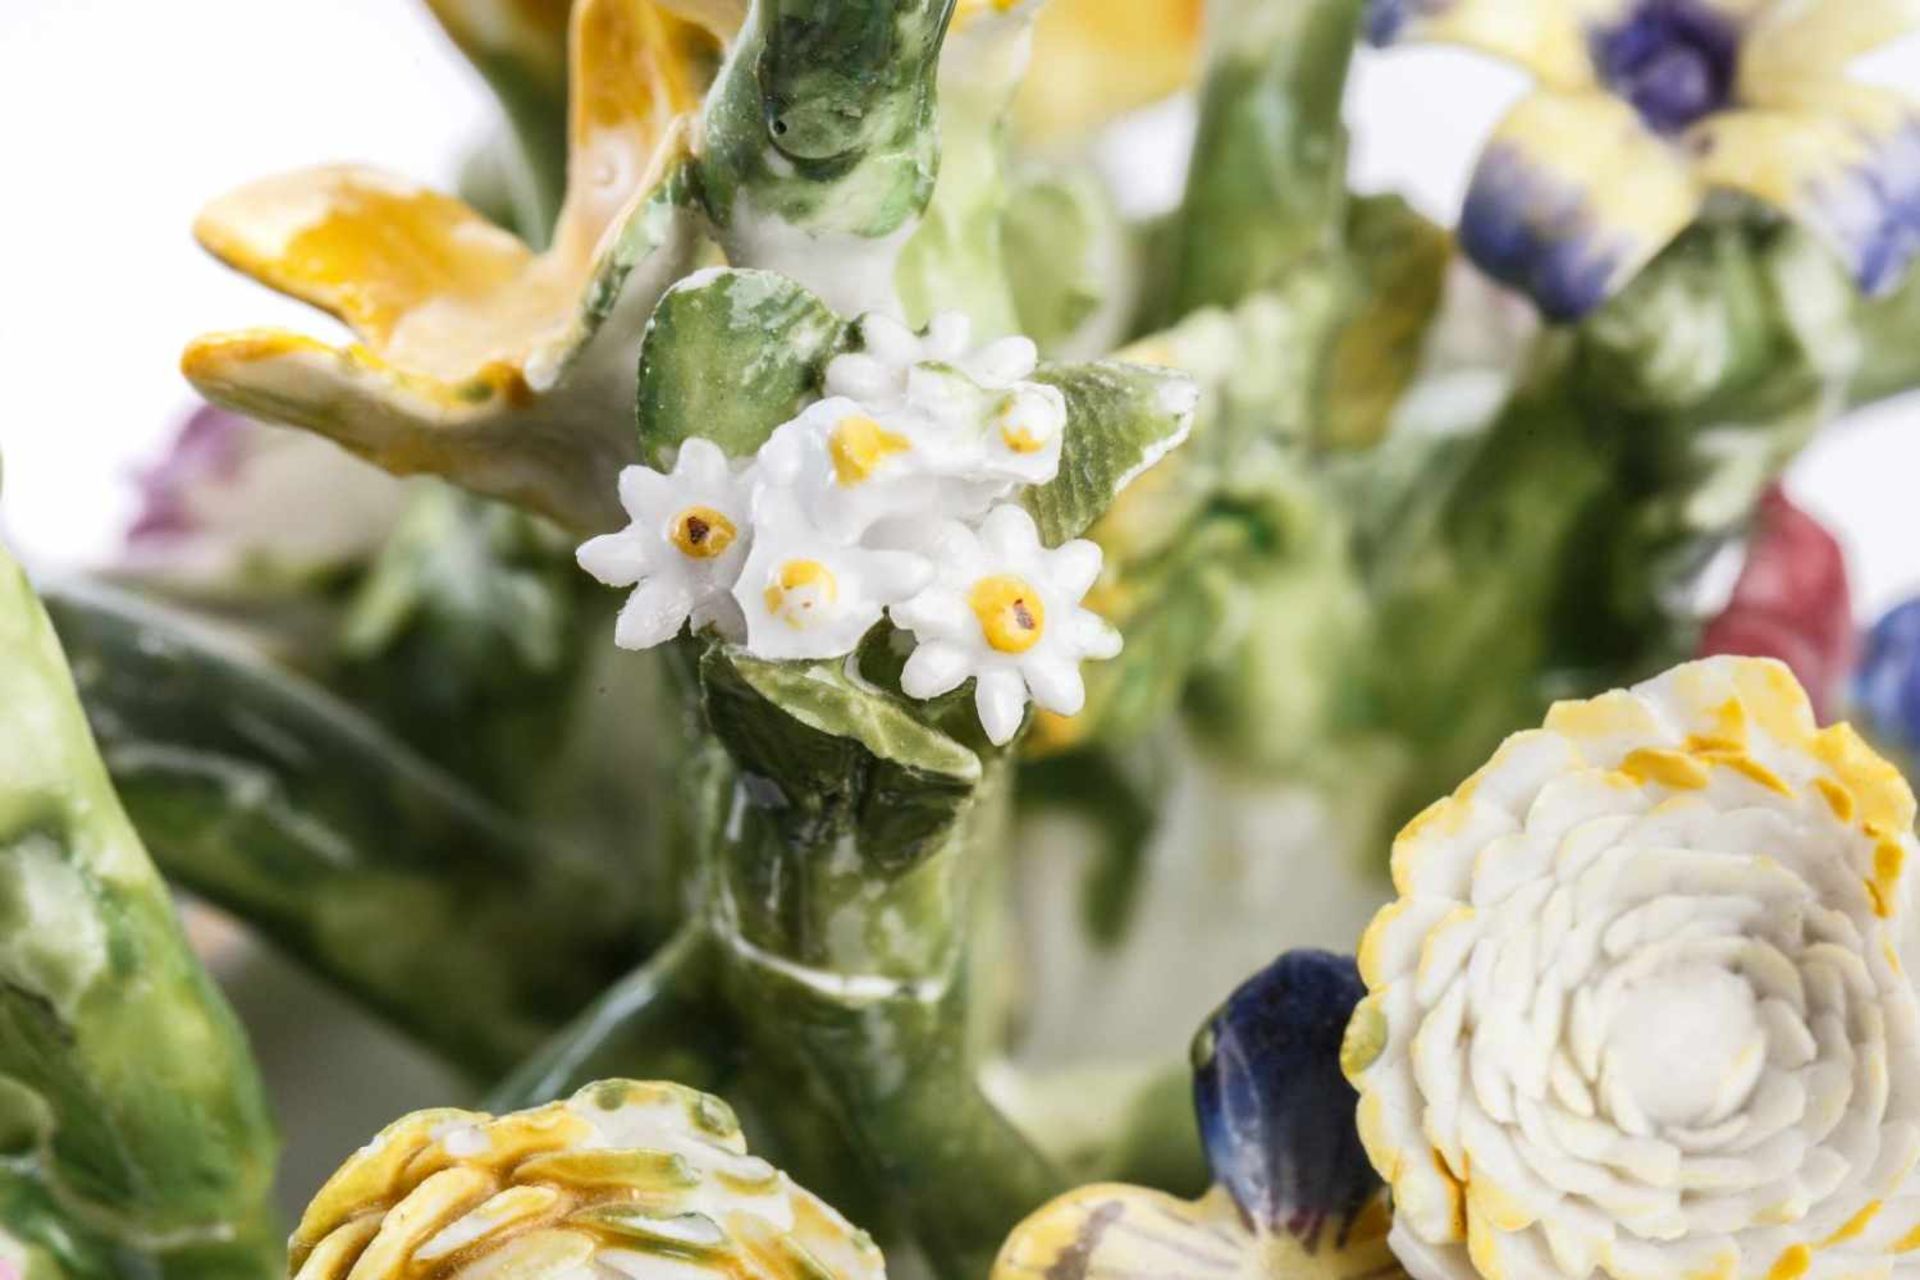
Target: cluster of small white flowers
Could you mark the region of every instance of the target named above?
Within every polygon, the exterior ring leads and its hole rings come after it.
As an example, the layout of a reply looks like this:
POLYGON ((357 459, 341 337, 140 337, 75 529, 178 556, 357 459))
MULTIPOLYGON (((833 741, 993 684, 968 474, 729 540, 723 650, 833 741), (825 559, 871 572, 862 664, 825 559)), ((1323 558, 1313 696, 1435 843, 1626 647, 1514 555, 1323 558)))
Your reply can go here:
POLYGON ((1059 469, 1067 406, 1058 389, 1031 380, 1037 354, 1030 339, 1011 336, 972 350, 967 318, 951 312, 936 317, 924 336, 878 314, 860 321, 864 350, 836 357, 826 370, 824 397, 775 430, 753 459, 731 460, 709 440, 688 439, 669 475, 636 465, 622 473, 620 497, 632 523, 579 548, 580 565, 607 585, 635 588, 616 625, 616 644, 639 650, 670 640, 687 624, 714 629, 758 658, 815 660, 849 654, 884 613, 918 642, 901 681, 908 696, 939 697, 975 677, 977 710, 990 740, 1003 745, 1018 731, 1029 699, 1060 715, 1078 714, 1086 699, 1079 663, 1117 655, 1120 636, 1081 602, 1101 570, 1101 552, 1091 541, 1045 549, 1032 518, 1013 501, 1023 487, 1050 482, 1059 469))

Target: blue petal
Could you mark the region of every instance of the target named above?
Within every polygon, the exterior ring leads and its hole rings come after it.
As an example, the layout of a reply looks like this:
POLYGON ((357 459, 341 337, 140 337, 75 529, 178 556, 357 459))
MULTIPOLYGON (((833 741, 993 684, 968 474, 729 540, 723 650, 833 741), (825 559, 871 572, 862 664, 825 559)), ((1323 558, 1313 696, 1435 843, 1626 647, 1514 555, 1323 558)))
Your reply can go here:
POLYGON ((1225 1187, 1255 1230, 1290 1233, 1314 1250, 1330 1221, 1335 1227, 1334 1247, 1344 1247, 1349 1227, 1382 1185, 1362 1148, 1355 1121, 1358 1096, 1340 1069, 1340 1050, 1347 1023, 1366 991, 1353 958, 1318 951, 1291 951, 1237 989, 1203 1029, 1195 1044, 1195 1095, 1206 1154, 1216 1182, 1225 1187))
POLYGON ((1580 189, 1559 185, 1534 169, 1521 151, 1496 144, 1483 157, 1469 190, 1457 232, 1463 252, 1490 276, 1531 296, 1549 321, 1575 321, 1606 301, 1626 267, 1628 251, 1607 241, 1586 214, 1580 189))
POLYGON ((1855 698, 1871 729, 1882 737, 1911 751, 1920 751, 1920 597, 1894 608, 1870 630, 1856 676, 1855 698))

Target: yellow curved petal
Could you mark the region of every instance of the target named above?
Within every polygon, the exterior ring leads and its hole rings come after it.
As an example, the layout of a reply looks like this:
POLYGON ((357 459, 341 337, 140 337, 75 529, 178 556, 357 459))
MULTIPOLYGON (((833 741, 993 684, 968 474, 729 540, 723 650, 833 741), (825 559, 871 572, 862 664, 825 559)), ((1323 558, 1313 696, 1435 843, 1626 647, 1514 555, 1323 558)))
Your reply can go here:
MULTIPOLYGON (((1199 66, 1204 0, 1053 0, 1037 18, 1033 59, 1016 103, 1017 118, 1024 134, 1042 140, 1081 134, 1121 114, 1169 96, 1193 82, 1199 66)), ((993 5, 999 0, 973 0, 977 5, 993 5)))
POLYGON ((1405 1280, 1387 1245, 1388 1214, 1384 1200, 1374 1202, 1355 1222, 1344 1242, 1322 1239, 1310 1248, 1286 1234, 1263 1236, 1249 1230, 1228 1194, 1218 1188, 1193 1203, 1157 1191, 1119 1184, 1098 1184, 1071 1191, 1043 1207, 1014 1229, 998 1255, 989 1280, 1405 1280))
POLYGON ((1735 111, 1705 120, 1691 134, 1703 179, 1713 186, 1741 192, 1778 208, 1804 225, 1842 259, 1863 291, 1876 294, 1899 283, 1920 245, 1920 107, 1899 93, 1835 80, 1818 90, 1805 86, 1795 108, 1735 111))
POLYGON ((1738 90, 1741 101, 1762 106, 1792 105, 1808 91, 1819 94, 1857 58, 1920 28, 1920 0, 1814 0, 1810 2, 1772 4, 1760 15, 1743 42, 1738 73, 1738 90))
POLYGON ((1479 163, 1457 231, 1462 250, 1488 274, 1531 295, 1550 320, 1576 319, 1613 295, 1690 222, 1699 210, 1703 192, 1688 155, 1646 129, 1631 105, 1603 93, 1537 94, 1523 101, 1501 122, 1479 163))
POLYGON ((312 339, 276 330, 204 336, 189 347, 182 360, 182 371, 207 400, 266 422, 303 428, 324 436, 395 475, 427 473, 449 476, 474 491, 507 500, 576 528, 608 528, 619 520, 609 501, 613 477, 627 457, 621 433, 578 426, 565 404, 535 399, 516 368, 493 364, 460 382, 399 370, 365 347, 334 348, 312 339))
POLYGON ((1386 45, 1410 42, 1446 43, 1476 49, 1517 65, 1533 74, 1543 85, 1566 92, 1594 87, 1598 78, 1590 50, 1590 33, 1621 19, 1632 6, 1629 0, 1373 0, 1368 7, 1368 38, 1375 44, 1386 45))
POLYGON ((324 309, 350 325, 362 339, 380 349, 407 344, 402 330, 428 304, 482 305, 522 276, 533 257, 524 244, 456 199, 371 169, 341 165, 259 180, 208 205, 194 225, 200 243, 224 262, 277 290, 324 309))

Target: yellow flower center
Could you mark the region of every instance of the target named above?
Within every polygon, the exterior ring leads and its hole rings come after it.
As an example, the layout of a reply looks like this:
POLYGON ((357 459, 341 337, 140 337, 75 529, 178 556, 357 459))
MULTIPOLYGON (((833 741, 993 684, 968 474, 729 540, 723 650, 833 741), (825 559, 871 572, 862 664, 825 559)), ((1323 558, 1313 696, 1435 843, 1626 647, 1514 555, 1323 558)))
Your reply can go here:
POLYGON ((838 600, 837 580, 825 565, 815 560, 791 560, 781 566, 772 583, 765 588, 763 598, 768 612, 796 629, 803 629, 815 620, 815 614, 829 608, 838 600))
POLYGON ((1030 650, 1041 638, 1045 627, 1045 609, 1038 593, 1024 580, 1014 575, 1000 575, 982 579, 974 584, 969 595, 969 603, 989 644, 1002 653, 1019 654, 1030 650))
POLYGON ((693 559, 711 559, 722 555, 735 541, 738 535, 737 526, 723 514, 707 506, 693 506, 682 511, 675 518, 670 536, 672 541, 683 554, 693 559))
POLYGON ((1022 412, 1023 404, 1015 398, 999 414, 999 425, 1001 437, 1005 445, 1015 453, 1024 454, 1038 453, 1045 448, 1051 433, 1045 437, 1036 431, 1030 416, 1022 412))
POLYGON ((839 422, 829 436, 829 451, 837 480, 843 487, 857 485, 868 479, 889 456, 907 451, 910 446, 905 437, 888 431, 872 418, 864 416, 848 416, 839 422))

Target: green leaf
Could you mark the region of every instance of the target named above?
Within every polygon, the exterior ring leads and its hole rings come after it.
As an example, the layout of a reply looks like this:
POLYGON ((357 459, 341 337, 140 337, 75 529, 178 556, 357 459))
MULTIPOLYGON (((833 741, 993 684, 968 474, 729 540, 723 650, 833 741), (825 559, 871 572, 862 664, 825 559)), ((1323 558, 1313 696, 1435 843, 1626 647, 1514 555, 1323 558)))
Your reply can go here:
POLYGON ((563 844, 538 839, 488 802, 322 690, 270 666, 242 648, 173 614, 97 589, 70 587, 50 597, 116 784, 141 831, 171 876, 263 929, 292 954, 458 1060, 484 1068, 504 1067, 525 1054, 637 959, 635 876, 563 844))
POLYGON ((1356 199, 1350 210, 1348 234, 1358 296, 1334 344, 1325 377, 1319 439, 1335 447, 1366 448, 1384 437, 1404 393, 1419 369, 1430 325, 1439 309, 1452 256, 1451 237, 1396 195, 1356 199))
POLYGON ((1110 361, 1087 364, 1042 366, 1034 380, 1058 388, 1066 398, 1068 417, 1059 472, 1051 482, 1025 490, 1021 499, 1038 524, 1044 543, 1056 547, 1086 531, 1106 510, 1124 487, 1184 440, 1192 426, 1198 394, 1192 379, 1170 370, 1110 361))
POLYGON ((700 667, 709 723, 782 825, 806 827, 811 835, 825 823, 854 831, 882 865, 911 864, 932 841, 944 835, 983 777, 982 760, 973 751, 921 721, 904 702, 849 675, 843 663, 761 661, 732 648, 714 647, 703 657, 700 667))
POLYGON ((1138 272, 1122 217, 1101 178, 1089 168, 1058 168, 1030 172, 1014 182, 999 224, 1000 239, 1021 330, 1048 353, 1072 346, 1118 292, 1128 292, 1132 283, 1125 278, 1138 272))
POLYGON ((0 771, 0 1080, 0 1126, 9 1147, 36 1146, 27 1171, 92 1223, 129 1241, 225 1242, 205 1258, 212 1274, 264 1277, 278 1266, 265 1220, 276 1145, 263 1093, 238 1024, 193 954, 174 916, 172 901, 108 783, 52 627, 16 564, 0 557, 0 771))
POLYGON ((696 436, 710 439, 733 458, 751 456, 777 426, 791 418, 817 393, 827 361, 842 348, 847 327, 819 298, 784 276, 766 271, 721 269, 694 274, 670 289, 660 302, 647 329, 640 356, 639 427, 643 459, 656 468, 667 470, 681 442, 696 436))

